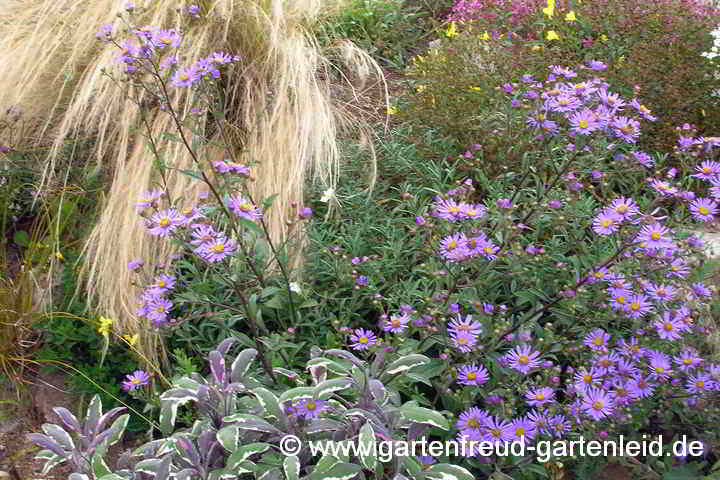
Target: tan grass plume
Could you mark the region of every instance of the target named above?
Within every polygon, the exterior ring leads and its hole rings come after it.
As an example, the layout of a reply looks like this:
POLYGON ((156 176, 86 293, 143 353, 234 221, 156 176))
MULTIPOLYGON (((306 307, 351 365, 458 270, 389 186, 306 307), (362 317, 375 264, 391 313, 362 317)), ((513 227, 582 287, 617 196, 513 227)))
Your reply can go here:
MULTIPOLYGON (((79 160, 107 171, 112 178, 99 219, 86 243, 83 268, 89 297, 100 312, 115 319, 116 334, 135 333, 149 327, 134 315, 139 288, 134 284, 139 275, 128 270, 126 262, 136 259, 164 263, 172 253, 167 243, 150 238, 134 207, 140 196, 157 182, 145 136, 140 128, 140 111, 101 69, 112 67, 118 51, 115 46, 98 41, 95 35, 104 24, 119 24, 124 2, 113 0, 3 0, 0 4, 0 62, 4 71, 0 78, 0 106, 20 105, 30 117, 42 119, 24 138, 28 145, 49 137, 53 139, 42 182, 51 183, 65 164, 68 144, 79 138, 93 138, 91 157, 79 160)), ((316 21, 342 4, 342 0, 207 0, 192 2, 201 5, 202 17, 183 24, 177 10, 183 11, 190 3, 173 0, 137 1, 136 24, 181 29, 185 36, 183 59, 187 64, 214 51, 225 51, 242 56, 242 65, 228 80, 227 91, 233 107, 223 130, 229 133, 235 155, 254 166, 254 194, 258 199, 279 193, 268 221, 273 240, 282 241, 287 233, 286 220, 294 214, 291 204, 302 205, 305 182, 309 173, 326 188, 336 186, 339 160, 338 136, 351 130, 367 137, 368 131, 353 112, 353 86, 346 81, 344 101, 339 100, 337 78, 374 79, 370 86, 388 94, 380 68, 369 56, 346 41, 322 50, 309 32, 316 21)), ((173 194, 194 198, 199 192, 197 182, 184 175, 170 172, 168 187, 173 194)), ((165 162, 179 168, 189 168, 192 161, 179 143, 163 143, 165 162)), ((154 138, 173 129, 168 115, 155 112, 148 118, 154 138)), ((139 349, 152 360, 158 360, 156 340, 148 336, 139 349)), ((185 92, 178 92, 174 101, 182 115, 189 113, 191 102, 185 92)), ((202 151, 209 162, 225 157, 225 151, 202 151)), ((218 129, 206 120, 206 134, 217 136, 218 129)))

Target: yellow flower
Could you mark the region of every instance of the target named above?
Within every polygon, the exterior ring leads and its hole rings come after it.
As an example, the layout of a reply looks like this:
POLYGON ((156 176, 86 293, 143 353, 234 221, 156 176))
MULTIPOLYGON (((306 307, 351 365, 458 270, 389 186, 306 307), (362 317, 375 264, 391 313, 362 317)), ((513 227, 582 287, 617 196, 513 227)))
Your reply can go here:
POLYGON ((548 41, 555 40, 559 40, 560 38, 557 33, 553 30, 551 30, 547 32, 546 38, 548 41))
POLYGON ((56 258, 57 259, 61 261, 64 261, 64 257, 61 252, 57 251, 54 255, 56 258))
POLYGON ((542 10, 544 14, 548 16, 548 18, 552 18, 554 13, 555 5, 555 0, 548 0, 548 6, 542 10))
POLYGON ((482 87, 472 86, 468 88, 471 90, 474 91, 482 91, 482 87))
POLYGON ((108 336, 113 322, 113 320, 105 317, 100 316, 102 317, 99 317, 99 323, 98 332, 104 336, 108 336))
POLYGON ((457 31, 456 24, 455 22, 451 22, 445 34, 448 38, 451 38, 457 35, 457 31))
POLYGON ((539 45, 533 45, 531 48, 532 51, 539 51, 543 49, 543 47, 539 45))
POLYGON ((608 39, 608 37, 604 34, 603 33, 600 37, 600 39, 602 42, 606 42, 608 39))
POLYGON ((571 22, 576 21, 577 19, 575 14, 574 11, 570 11, 567 15, 566 13, 565 19, 566 21, 571 22))
POLYGON ((426 90, 427 86, 425 85, 418 85, 416 88, 416 92, 419 93, 421 93, 426 90))
POLYGON ((123 335, 123 339, 132 347, 136 344, 139 337, 139 334, 135 334, 131 336, 129 335, 123 335))
POLYGON ((482 40, 488 41, 492 39, 491 38, 487 31, 485 31, 480 37, 481 41, 482 40))
POLYGON ((387 109, 387 114, 390 115, 395 115, 397 112, 397 108, 394 106, 389 106, 387 109))

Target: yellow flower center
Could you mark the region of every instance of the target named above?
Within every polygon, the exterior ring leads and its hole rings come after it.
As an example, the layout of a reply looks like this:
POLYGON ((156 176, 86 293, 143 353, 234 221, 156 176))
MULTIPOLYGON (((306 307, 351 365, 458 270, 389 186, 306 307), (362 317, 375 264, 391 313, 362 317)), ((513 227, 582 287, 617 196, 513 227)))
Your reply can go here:
POLYGON ((624 296, 620 296, 616 298, 617 303, 624 304, 625 304, 625 300, 626 301, 624 296))
POLYGON ((592 382, 593 378, 591 375, 585 375, 583 378, 584 383, 589 384, 592 382))
POLYGON ((604 408, 604 402, 603 402, 599 400, 593 403, 593 405, 592 405, 595 410, 600 410, 604 408))
POLYGON ((519 427, 517 428, 516 429, 516 436, 520 437, 525 435, 525 430, 523 427, 519 427))
POLYGON ((536 394, 536 400, 540 400, 541 401, 545 399, 545 395, 543 393, 540 393, 536 394))
POLYGON ((467 374, 467 378, 470 380, 475 380, 477 377, 477 373, 475 372, 471 372, 467 374))
POLYGON ((666 322, 664 325, 664 330, 667 331, 672 331, 674 328, 673 324, 670 322, 666 322))
POLYGON ((363 336, 358 339, 359 343, 364 344, 368 344, 369 342, 369 338, 367 336, 363 336))
POLYGON ((155 311, 158 313, 164 313, 165 311, 165 307, 161 305, 157 307, 155 311))
POLYGON ((656 372, 659 373, 664 373, 665 371, 666 370, 662 367, 656 367, 656 372))
POLYGON ((579 123, 580 128, 588 128, 589 126, 589 122, 586 120, 580 120, 579 123))
POLYGON ((161 227, 166 227, 170 225, 171 223, 171 219, 167 217, 164 217, 158 222, 161 227))
POLYGON ((686 365, 691 365, 693 363, 692 359, 688 358, 687 358, 683 360, 683 363, 686 365))
POLYGON ((317 406, 318 405, 314 402, 310 402, 306 404, 306 406, 307 410, 312 411, 316 410, 317 406))
POLYGON ((596 346, 600 346, 604 344, 604 339, 601 337, 597 337, 594 339, 594 343, 596 346))
POLYGON ((466 423, 472 428, 477 428, 479 425, 478 421, 474 418, 472 418, 466 423))
POLYGON ((695 387, 703 388, 705 384, 706 383, 702 380, 697 380, 695 384, 697 386, 695 387))
POLYGON ((709 213, 709 209, 705 207, 702 207, 698 208, 698 210, 702 215, 708 215, 709 213))
POLYGON ((484 251, 487 254, 491 254, 493 251, 494 250, 490 247, 486 247, 485 246, 484 251))
POLYGON ((632 302, 631 305, 630 304, 632 310, 635 311, 639 310, 641 307, 640 303, 636 302, 632 302))
POLYGON ((614 222, 610 219, 606 219, 602 221, 602 226, 605 227, 609 227, 614 222))
POLYGON ((468 343, 468 342, 467 338, 462 337, 458 337, 460 338, 457 338, 457 343, 461 345, 464 345, 468 343))
POLYGON ((521 364, 525 365, 529 363, 529 357, 526 355, 521 355, 520 357, 519 355, 518 362, 521 364))
POLYGON ((225 245, 221 243, 215 245, 210 249, 215 253, 223 253, 225 250, 225 245))
POLYGON ((629 209, 627 205, 620 205, 616 208, 616 212, 622 214, 627 212, 628 210, 629 209))
POLYGON ((452 240, 448 245, 447 249, 449 250, 453 250, 457 248, 457 242, 454 240, 452 240))
POLYGON ((164 280, 160 280, 161 281, 158 281, 157 285, 159 286, 157 287, 164 288, 166 286, 166 282, 164 280))
POLYGON ((661 239, 662 235, 661 233, 657 232, 653 232, 651 235, 651 239, 655 241, 657 241, 661 239))

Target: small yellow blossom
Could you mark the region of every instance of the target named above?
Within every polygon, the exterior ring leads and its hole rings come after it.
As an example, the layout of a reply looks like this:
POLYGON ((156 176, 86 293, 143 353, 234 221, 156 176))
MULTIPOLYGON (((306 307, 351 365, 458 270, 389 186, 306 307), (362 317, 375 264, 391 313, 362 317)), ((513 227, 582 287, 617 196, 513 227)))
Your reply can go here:
POLYGON ((61 261, 64 261, 64 257, 61 252, 60 253, 59 251, 54 254, 55 258, 61 261))
POLYGON ((608 41, 608 37, 604 34, 603 33, 600 37, 600 39, 603 43, 604 42, 608 41))
POLYGON ((457 27, 455 22, 451 22, 448 28, 445 33, 445 35, 449 38, 451 38, 457 35, 457 27))
POLYGON ((546 38, 548 41, 555 40, 560 40, 560 38, 557 33, 553 30, 551 30, 547 32, 546 38))
POLYGON ((566 21, 571 22, 576 21, 577 19, 575 14, 574 11, 570 11, 570 12, 566 14, 565 19, 566 21))
POLYGON ((139 336, 139 334, 138 334, 131 335, 123 335, 123 339, 132 347, 133 346, 137 343, 139 336))
POLYGON ((485 31, 480 37, 481 40, 487 41, 491 40, 491 38, 487 31, 485 31))
POLYGON ((539 45, 533 45, 531 48, 532 51, 539 51, 543 49, 543 47, 539 45))
POLYGON ((426 90, 427 86, 425 85, 418 85, 416 88, 416 92, 419 93, 421 93, 426 90))
POLYGON ((548 18, 552 18, 554 14, 555 4, 555 0, 548 0, 548 6, 542 10, 544 14, 548 16, 548 18))
POLYGON ((482 91, 482 87, 472 86, 468 88, 471 90, 474 91, 482 91))
POLYGON ((109 335, 113 320, 105 317, 100 316, 99 320, 99 324, 98 331, 101 335, 105 336, 109 335))
POLYGON ((387 114, 389 115, 393 115, 397 114, 397 109, 396 107, 391 105, 387 109, 387 114))

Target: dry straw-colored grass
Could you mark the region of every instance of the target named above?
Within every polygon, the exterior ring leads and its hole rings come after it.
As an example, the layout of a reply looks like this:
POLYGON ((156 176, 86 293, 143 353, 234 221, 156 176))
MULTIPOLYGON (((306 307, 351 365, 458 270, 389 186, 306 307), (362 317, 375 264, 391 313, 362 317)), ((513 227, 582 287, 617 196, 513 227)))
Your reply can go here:
MULTIPOLYGON (((45 165, 44 185, 61 180, 68 144, 78 138, 93 138, 91 157, 74 160, 109 171, 112 179, 100 216, 85 246, 86 294, 102 314, 116 319, 116 334, 143 332, 148 325, 134 315, 139 289, 133 283, 138 277, 127 270, 127 261, 144 258, 148 264, 166 261, 172 253, 168 243, 151 239, 134 208, 138 198, 158 180, 140 123, 140 110, 127 98, 139 92, 124 92, 100 70, 113 66, 117 47, 97 41, 96 33, 104 23, 120 24, 117 17, 125 2, 114 0, 3 0, 0 4, 0 106, 19 105, 28 116, 43 119, 24 139, 29 144, 51 138, 53 142, 45 165)), ((181 29, 185 35, 184 60, 188 63, 219 49, 243 56, 243 62, 226 81, 229 103, 228 122, 223 129, 232 140, 233 153, 255 167, 253 188, 256 199, 279 193, 268 220, 273 239, 280 242, 287 234, 286 220, 294 213, 291 203, 302 204, 304 186, 309 173, 325 187, 336 185, 339 159, 338 136, 349 130, 368 135, 353 108, 354 85, 387 92, 381 70, 371 58, 347 42, 322 50, 308 32, 321 16, 341 6, 342 0, 210 0, 191 2, 202 5, 203 18, 183 25, 176 10, 191 4, 174 0, 137 1, 136 24, 181 29), (337 97, 339 77, 345 79, 343 101, 337 97)), ((171 171, 167 182, 172 195, 194 198, 201 191, 196 180, 171 171)), ((179 168, 189 168, 192 161, 179 143, 163 143, 165 162, 179 168)), ((173 129, 169 115, 155 111, 148 117, 154 137, 173 129)), ((152 360, 159 360, 157 338, 146 335, 139 349, 152 360)), ((182 115, 189 113, 191 102, 185 91, 175 90, 174 103, 182 115)), ((201 152, 209 163, 227 156, 227 152, 206 150, 201 152)), ((207 119, 204 131, 216 140, 220 130, 207 119)))

